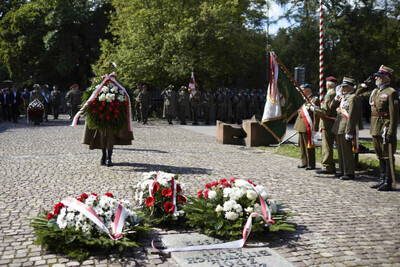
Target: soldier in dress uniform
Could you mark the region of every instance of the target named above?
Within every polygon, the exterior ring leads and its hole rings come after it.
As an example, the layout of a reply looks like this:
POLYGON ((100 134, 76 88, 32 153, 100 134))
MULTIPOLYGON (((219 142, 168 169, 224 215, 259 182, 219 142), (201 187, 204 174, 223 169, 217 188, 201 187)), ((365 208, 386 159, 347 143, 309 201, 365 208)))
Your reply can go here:
POLYGON ((58 88, 58 85, 54 85, 53 87, 53 91, 51 93, 52 113, 53 112, 54 119, 58 119, 59 114, 59 110, 61 103, 61 94, 58 88))
POLYGON ((373 91, 363 92, 368 88, 367 84, 372 81, 372 76, 357 89, 357 95, 369 99, 369 103, 371 106, 371 122, 370 133, 372 136, 374 148, 375 152, 380 163, 380 175, 378 183, 370 187, 382 191, 392 191, 392 185, 391 164, 393 164, 392 168, 394 169, 394 154, 396 150, 397 138, 396 139, 399 113, 399 103, 398 92, 390 86, 390 80, 393 74, 394 70, 386 66, 382 65, 375 74, 375 83, 377 87, 373 91), (389 160, 391 156, 393 160, 389 160))
POLYGON ((172 94, 173 85, 169 85, 168 87, 161 92, 161 94, 164 98, 163 111, 163 117, 167 119, 167 121, 169 124, 173 124, 172 121, 172 112, 171 108, 172 94))
POLYGON ((140 115, 143 122, 143 124, 147 124, 148 119, 148 115, 151 103, 151 97, 148 91, 147 92, 147 88, 146 84, 143 84, 142 86, 142 90, 139 94, 137 98, 137 100, 140 106, 140 115))
POLYGON ((336 135, 337 139, 336 141, 338 153, 339 168, 340 180, 353 180, 355 177, 355 162, 353 152, 353 140, 354 138, 355 148, 357 148, 356 143, 359 126, 360 127, 362 118, 361 115, 361 103, 359 98, 354 93, 356 81, 352 78, 344 77, 341 86, 340 84, 341 89, 335 97, 335 102, 340 102, 336 119, 332 127, 332 132, 336 135))
POLYGON ((218 107, 218 118, 220 121, 227 122, 228 111, 228 107, 230 102, 230 97, 227 91, 227 88, 224 88, 218 95, 217 99, 218 107))
POLYGON ((179 124, 183 125, 186 125, 186 108, 188 104, 188 100, 189 98, 187 88, 186 86, 181 86, 181 87, 178 93, 178 100, 177 98, 178 104, 178 117, 181 123, 179 124))
POLYGON ((211 89, 207 89, 205 93, 203 93, 201 101, 201 106, 203 117, 205 124, 206 125, 210 125, 210 120, 211 102, 211 89))
POLYGON ((50 94, 48 88, 49 90, 49 86, 46 84, 41 86, 40 85, 40 89, 43 96, 45 100, 43 103, 44 104, 45 112, 45 120, 47 123, 48 119, 48 116, 51 112, 50 94))
POLYGON ((315 108, 314 112, 320 116, 320 122, 319 126, 322 130, 322 135, 321 160, 323 167, 322 169, 315 171, 319 174, 335 174, 335 163, 333 159, 333 151, 334 135, 332 131, 332 127, 336 119, 337 114, 336 109, 338 106, 339 101, 334 101, 336 94, 336 87, 338 83, 337 79, 332 76, 326 78, 326 86, 327 92, 324 98, 321 108, 315 108))
POLYGON ((189 89, 190 91, 189 99, 192 113, 192 125, 198 125, 198 120, 197 122, 198 117, 198 113, 200 106, 201 93, 195 89, 189 89))
POLYGON ((248 100, 247 104, 248 110, 247 114, 248 114, 247 118, 251 118, 255 115, 258 114, 259 108, 258 95, 255 89, 252 89, 250 93, 248 95, 248 100))
MULTIPOLYGON (((313 133, 318 130, 318 116, 312 111, 312 107, 319 104, 318 97, 313 97, 310 99, 311 103, 306 103, 300 108, 298 112, 298 116, 295 123, 294 128, 298 132, 299 136, 299 142, 301 157, 301 165, 298 166, 298 168, 305 168, 305 170, 315 170, 315 146, 313 142, 313 133)), ((312 93, 312 88, 310 84, 303 84, 299 87, 301 87, 304 93, 307 97, 311 97, 312 93)))
POLYGON ((234 102, 233 100, 235 107, 235 119, 236 123, 241 124, 243 119, 245 118, 246 108, 246 97, 241 89, 240 89, 237 95, 234 96, 234 102))
POLYGON ((135 116, 136 116, 136 118, 137 122, 141 122, 140 108, 140 104, 137 100, 138 95, 142 92, 142 86, 141 84, 137 84, 137 88, 134 90, 132 98, 132 105, 133 121, 135 116))

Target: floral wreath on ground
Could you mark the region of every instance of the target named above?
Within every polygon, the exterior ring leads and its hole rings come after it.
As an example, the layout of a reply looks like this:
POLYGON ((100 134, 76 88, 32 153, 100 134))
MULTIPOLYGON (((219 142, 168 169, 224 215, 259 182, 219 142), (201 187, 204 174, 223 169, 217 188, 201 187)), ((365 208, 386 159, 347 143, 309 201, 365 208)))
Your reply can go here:
POLYGON ((104 130, 111 130, 116 132, 122 129, 127 124, 128 116, 129 101, 128 99, 129 95, 126 95, 122 89, 117 86, 118 85, 111 80, 107 80, 107 82, 98 85, 94 88, 85 91, 82 97, 82 103, 86 103, 93 93, 99 90, 97 95, 89 102, 84 111, 89 129, 104 130))
POLYGON ((28 123, 29 121, 36 122, 42 122, 45 110, 44 112, 44 106, 40 101, 39 99, 35 99, 28 105, 27 109, 27 113, 28 123))
POLYGON ((135 200, 143 211, 145 215, 153 225, 167 225, 167 223, 170 227, 172 222, 179 224, 182 217, 183 219, 184 211, 181 209, 186 202, 186 198, 183 196, 182 187, 178 179, 178 175, 160 171, 156 172, 143 173, 143 180, 135 185, 133 189, 135 192, 135 200))
POLYGON ((54 206, 53 211, 47 214, 43 213, 36 217, 32 218, 30 224, 33 228, 37 239, 35 243, 57 253, 63 253, 72 258, 82 261, 89 257, 91 253, 100 250, 107 252, 115 249, 124 250, 125 248, 138 247, 141 239, 146 237, 149 228, 139 225, 143 218, 138 218, 137 214, 133 211, 133 205, 127 200, 117 201, 110 192, 100 196, 94 193, 88 194, 84 193, 78 198, 66 198, 54 206))
POLYGON ((206 184, 204 189, 197 192, 197 198, 190 198, 184 208, 188 224, 193 227, 199 229, 208 235, 219 237, 228 240, 236 240, 242 236, 244 226, 251 213, 256 212, 262 215, 262 207, 260 197, 264 200, 271 212, 273 224, 266 228, 263 220, 258 217, 253 223, 251 233, 265 231, 265 229, 272 231, 284 230, 295 231, 294 226, 284 222, 289 214, 278 210, 280 207, 274 200, 270 199, 270 196, 262 185, 257 185, 249 180, 232 178, 230 179, 224 179, 206 184))

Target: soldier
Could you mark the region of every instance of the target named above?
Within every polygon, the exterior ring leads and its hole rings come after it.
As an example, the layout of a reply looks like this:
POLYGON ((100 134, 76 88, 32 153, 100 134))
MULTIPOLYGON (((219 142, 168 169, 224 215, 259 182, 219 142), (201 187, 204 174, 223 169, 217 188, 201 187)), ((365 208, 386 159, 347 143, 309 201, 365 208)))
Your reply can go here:
POLYGON ((220 121, 227 122, 228 111, 229 99, 230 96, 228 95, 227 90, 225 87, 222 92, 219 93, 217 98, 218 108, 218 118, 220 121))
POLYGON ((19 113, 19 109, 22 102, 22 96, 20 92, 18 91, 16 87, 13 87, 13 90, 11 94, 12 98, 11 107, 11 115, 14 123, 17 123, 18 121, 19 113))
POLYGON ((186 125, 186 108, 188 104, 188 97, 189 99, 187 88, 186 86, 181 86, 181 87, 178 93, 178 100, 177 98, 178 104, 178 117, 181 123, 179 124, 183 125, 186 125))
POLYGON ((51 112, 50 99, 50 95, 48 90, 49 86, 46 84, 42 86, 40 86, 40 89, 45 101, 43 102, 45 109, 45 121, 48 122, 48 116, 51 112))
POLYGON ((394 170, 394 154, 396 149, 397 137, 396 139, 399 111, 398 102, 399 100, 397 91, 389 85, 394 70, 386 66, 382 65, 375 74, 375 83, 377 87, 372 91, 362 93, 364 90, 368 88, 367 84, 372 81, 372 76, 364 83, 361 86, 357 91, 358 96, 368 98, 371 106, 371 122, 370 133, 372 136, 374 148, 375 152, 380 163, 380 175, 378 183, 370 187, 378 190, 379 191, 392 191, 392 183, 391 166, 394 170))
MULTIPOLYGON (((79 90, 79 85, 77 84, 75 84, 70 87, 71 91, 69 95, 69 97, 68 102, 70 103, 71 111, 71 115, 70 120, 72 120, 77 112, 78 112, 80 108, 81 102, 82 93, 79 90)), ((78 120, 78 125, 79 123, 79 118, 78 120)))
POLYGON ((203 94, 201 102, 201 106, 203 115, 203 118, 205 122, 205 125, 210 125, 210 121, 211 103, 211 89, 207 89, 205 93, 203 94))
POLYGON ((234 96, 233 100, 235 108, 235 121, 239 124, 241 124, 243 119, 245 118, 246 100, 246 96, 244 95, 242 90, 240 89, 237 95, 234 96))
POLYGON ((188 89, 190 90, 189 93, 190 93, 189 98, 192 114, 192 121, 193 121, 192 125, 198 125, 197 119, 198 117, 198 113, 200 102, 201 97, 201 93, 195 89, 188 89))
MULTIPOLYGON (((318 130, 318 119, 316 115, 312 110, 312 107, 318 104, 318 97, 314 97, 310 99, 311 103, 306 103, 300 108, 298 112, 298 116, 295 123, 294 128, 298 133, 300 135, 298 136, 301 156, 301 165, 298 166, 298 168, 305 168, 305 170, 315 170, 315 146, 313 142, 313 133, 318 130)), ((302 84, 301 87, 304 93, 307 97, 311 97, 312 93, 312 88, 310 84, 302 84)))
POLYGON ((51 93, 52 112, 53 112, 54 119, 58 119, 59 113, 59 109, 61 102, 61 94, 59 90, 57 85, 55 85, 53 86, 53 90, 51 93))
POLYGON ((355 177, 355 162, 353 154, 353 138, 355 141, 355 148, 356 146, 358 130, 360 125, 361 115, 361 103, 358 97, 354 93, 355 79, 344 77, 341 86, 340 84, 341 89, 335 97, 335 101, 340 102, 336 119, 332 127, 332 131, 337 137, 336 143, 337 144, 339 167, 339 172, 342 176, 339 178, 342 180, 353 180, 355 177))
POLYGON ((147 124, 148 116, 149 111, 151 103, 151 97, 148 91, 147 92, 147 88, 146 84, 143 84, 142 86, 142 90, 139 94, 137 98, 137 100, 140 105, 140 115, 143 122, 143 124, 147 124))
POLYGON ((169 85, 168 87, 161 92, 161 94, 164 98, 163 111, 163 117, 166 118, 169 124, 173 124, 172 121, 172 117, 171 102, 173 85, 169 85))
POLYGON ((332 132, 332 126, 336 119, 336 109, 338 106, 339 101, 334 101, 336 94, 335 88, 336 88, 338 82, 336 78, 332 76, 326 78, 326 86, 327 92, 324 99, 321 108, 315 108, 314 112, 321 117, 319 126, 322 130, 322 135, 321 160, 323 167, 322 169, 315 171, 319 174, 335 174, 335 163, 333 159, 333 151, 334 135, 332 132))
POLYGON ((6 121, 6 120, 11 121, 11 112, 12 96, 10 93, 8 88, 4 89, 3 89, 1 94, 0 95, 0 103, 2 111, 3 120, 6 121))
POLYGON ((258 98, 258 94, 257 94, 255 89, 252 89, 248 96, 248 100, 247 104, 248 110, 248 118, 252 118, 254 115, 258 114, 259 106, 258 98))

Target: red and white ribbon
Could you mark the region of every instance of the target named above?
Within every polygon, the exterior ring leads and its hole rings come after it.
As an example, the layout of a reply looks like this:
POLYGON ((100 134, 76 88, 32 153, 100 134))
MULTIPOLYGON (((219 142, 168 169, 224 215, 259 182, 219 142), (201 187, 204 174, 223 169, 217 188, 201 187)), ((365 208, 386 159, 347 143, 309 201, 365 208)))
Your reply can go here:
POLYGON ((302 115, 303 120, 307 128, 308 145, 307 143, 308 148, 312 148, 314 146, 313 133, 312 128, 313 130, 313 122, 311 117, 306 107, 306 105, 303 105, 300 110, 302 115))
MULTIPOLYGON (((174 206, 173 216, 179 216, 176 203, 176 193, 177 187, 176 182, 172 176, 171 179, 171 184, 172 198, 172 202, 174 206)), ((158 171, 154 181, 153 183, 149 184, 149 195, 153 198, 154 198, 154 194, 153 190, 154 186, 157 182, 158 178, 161 173, 158 171)))
POLYGON ((100 218, 92 208, 84 203, 76 199, 71 197, 67 197, 61 201, 65 206, 68 206, 80 212, 86 216, 90 220, 106 233, 108 234, 111 239, 116 240, 122 238, 122 232, 125 220, 127 215, 126 210, 122 205, 122 203, 119 204, 112 226, 112 230, 111 234, 109 230, 100 218))
POLYGON ((354 130, 354 132, 353 147, 354 153, 358 153, 359 151, 359 127, 357 124, 354 130))
POLYGON ((343 97, 342 99, 339 106, 339 111, 343 116, 344 118, 348 119, 349 115, 348 111, 347 110, 343 108, 344 101, 345 101, 343 97))
POLYGON ((132 132, 132 126, 131 121, 132 123, 131 104, 129 95, 126 90, 126 89, 115 80, 115 73, 112 73, 109 75, 102 76, 103 80, 102 82, 98 87, 92 94, 82 107, 73 118, 71 126, 76 126, 79 118, 84 112, 85 109, 90 105, 91 101, 95 99, 98 96, 102 89, 104 85, 110 82, 112 83, 120 89, 123 93, 127 100, 129 104, 126 108, 128 113, 127 120, 128 130, 132 132))
MULTIPOLYGON (((245 244, 251 232, 252 224, 252 217, 260 217, 265 222, 265 226, 269 227, 267 226, 274 224, 274 222, 271 218, 271 212, 268 206, 265 202, 263 198, 259 195, 254 186, 250 183, 252 189, 256 192, 259 197, 261 207, 262 211, 262 215, 256 212, 252 212, 249 216, 243 229, 242 234, 242 239, 238 240, 219 244, 207 245, 193 246, 178 248, 172 248, 160 250, 162 253, 177 252, 194 251, 203 250, 226 249, 242 248, 245 244)), ((152 248, 159 250, 155 246, 153 239, 152 244, 152 248)))

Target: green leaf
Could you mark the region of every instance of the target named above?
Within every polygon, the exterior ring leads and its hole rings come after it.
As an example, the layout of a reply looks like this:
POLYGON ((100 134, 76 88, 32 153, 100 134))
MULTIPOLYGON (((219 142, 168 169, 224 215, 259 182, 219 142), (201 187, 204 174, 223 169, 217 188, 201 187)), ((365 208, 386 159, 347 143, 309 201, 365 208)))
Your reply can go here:
POLYGON ((220 230, 221 228, 224 224, 223 220, 221 220, 217 222, 214 226, 214 227, 216 230, 220 230))

